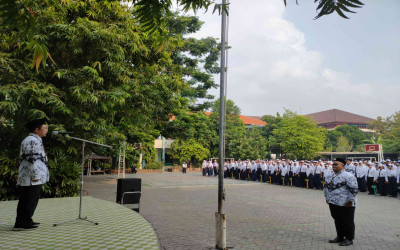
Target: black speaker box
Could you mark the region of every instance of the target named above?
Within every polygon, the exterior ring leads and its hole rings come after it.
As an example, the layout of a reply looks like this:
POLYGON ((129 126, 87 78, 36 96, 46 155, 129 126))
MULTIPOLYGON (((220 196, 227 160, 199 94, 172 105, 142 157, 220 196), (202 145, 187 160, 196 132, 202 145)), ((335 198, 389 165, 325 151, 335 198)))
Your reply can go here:
POLYGON ((130 192, 137 191, 141 192, 141 179, 139 178, 127 178, 123 179, 118 179, 117 186, 117 194, 116 201, 117 203, 121 203, 122 195, 125 192, 130 192))

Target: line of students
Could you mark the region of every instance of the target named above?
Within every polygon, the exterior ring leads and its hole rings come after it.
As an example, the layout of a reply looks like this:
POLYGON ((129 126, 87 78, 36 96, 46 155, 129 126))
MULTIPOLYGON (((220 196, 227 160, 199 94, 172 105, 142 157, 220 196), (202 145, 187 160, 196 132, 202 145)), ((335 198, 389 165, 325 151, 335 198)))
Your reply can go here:
MULTIPOLYGON (((323 189, 324 183, 324 178, 332 169, 332 161, 313 161, 303 160, 299 161, 283 160, 258 160, 232 161, 224 163, 224 177, 241 180, 266 182, 279 185, 301 187, 311 189, 323 189)), ((380 162, 362 161, 352 161, 348 159, 345 166, 346 171, 351 172, 357 179, 359 191, 364 192, 368 191, 370 195, 378 193, 382 196, 390 195, 392 197, 397 197, 398 191, 400 171, 400 161, 393 163, 390 159, 380 162)), ((202 167, 203 169, 203 176, 214 176, 218 175, 218 162, 203 161, 202 167)))

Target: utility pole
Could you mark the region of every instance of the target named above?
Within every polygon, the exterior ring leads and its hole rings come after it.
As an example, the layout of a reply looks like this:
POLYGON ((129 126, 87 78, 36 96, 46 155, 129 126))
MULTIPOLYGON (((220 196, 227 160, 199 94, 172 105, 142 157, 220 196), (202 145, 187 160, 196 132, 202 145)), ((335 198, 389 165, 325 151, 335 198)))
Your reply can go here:
POLYGON ((223 182, 224 172, 223 173, 225 154, 225 123, 226 113, 225 108, 226 98, 225 94, 226 90, 226 83, 225 79, 226 75, 226 19, 227 15, 223 8, 226 6, 226 0, 222 0, 221 10, 222 10, 221 40, 221 52, 220 75, 220 109, 219 144, 219 160, 218 183, 218 211, 215 215, 216 219, 216 243, 215 247, 218 249, 226 249, 226 218, 223 212, 223 204, 225 199, 225 195, 223 186, 223 182))

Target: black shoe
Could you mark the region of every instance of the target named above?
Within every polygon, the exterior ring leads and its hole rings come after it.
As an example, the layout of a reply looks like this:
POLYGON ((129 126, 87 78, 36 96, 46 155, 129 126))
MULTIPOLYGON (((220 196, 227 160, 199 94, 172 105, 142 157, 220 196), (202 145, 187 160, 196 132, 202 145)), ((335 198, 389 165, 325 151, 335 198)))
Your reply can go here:
POLYGON ((337 238, 327 241, 330 243, 340 243, 344 241, 344 239, 343 238, 335 237, 337 238))
POLYGON ((36 226, 40 225, 40 223, 38 222, 32 222, 31 225, 36 226))
POLYGON ((353 244, 353 241, 351 240, 346 239, 340 243, 339 246, 348 246, 353 244))
POLYGON ((13 226, 15 227, 11 230, 14 231, 24 231, 36 229, 39 227, 33 225, 29 225, 27 226, 13 226))

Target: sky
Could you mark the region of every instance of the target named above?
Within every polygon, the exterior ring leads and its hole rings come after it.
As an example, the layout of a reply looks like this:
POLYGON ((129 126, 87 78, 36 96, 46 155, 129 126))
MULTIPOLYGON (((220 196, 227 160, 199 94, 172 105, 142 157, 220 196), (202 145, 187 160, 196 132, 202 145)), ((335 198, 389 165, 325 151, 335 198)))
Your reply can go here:
MULTIPOLYGON (((307 114, 332 109, 338 109, 372 118, 389 116, 400 110, 400 0, 377 0, 373 1, 361 0, 366 6, 355 10, 357 14, 348 14, 349 19, 344 19, 334 13, 314 21, 317 6, 312 0, 300 0, 297 6, 294 0, 289 0, 286 9, 282 0, 230 0, 228 42, 231 47, 228 56, 227 95, 240 108, 243 115, 252 115, 257 116, 283 114, 286 108, 299 114, 307 114)), ((211 36, 219 39, 221 35, 221 17, 215 13, 199 11, 196 15, 204 22, 202 29, 193 36, 198 38, 211 36)), ((219 88, 210 92, 219 98, 219 88)), ((214 79, 219 84, 219 78, 217 74, 214 79)))

